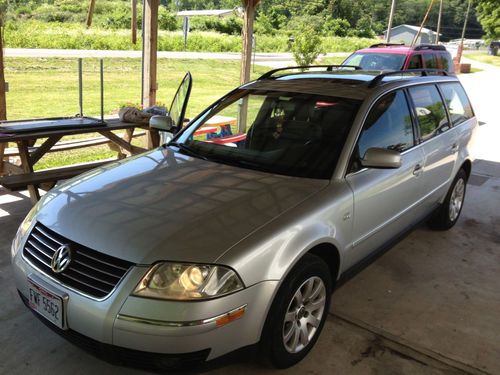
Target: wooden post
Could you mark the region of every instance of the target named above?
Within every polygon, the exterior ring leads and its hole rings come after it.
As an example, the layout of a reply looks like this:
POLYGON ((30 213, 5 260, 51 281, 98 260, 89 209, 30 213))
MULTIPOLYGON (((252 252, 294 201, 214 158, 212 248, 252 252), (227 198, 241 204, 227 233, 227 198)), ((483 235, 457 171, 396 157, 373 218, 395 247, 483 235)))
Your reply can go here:
POLYGON ((396 0, 392 0, 391 7, 388 24, 386 35, 386 43, 390 43, 392 25, 393 23, 394 11, 395 13, 396 0))
MULTIPOLYGON (((159 0, 144 0, 144 19, 143 23, 144 27, 143 34, 143 86, 142 101, 145 106, 150 106, 155 105, 156 101, 157 81, 157 51, 158 29, 158 20, 159 0)), ((153 148, 153 140, 150 132, 148 130, 147 135, 147 148, 153 148)))
POLYGON ((423 20, 418 31, 413 40, 410 46, 413 47, 417 42, 423 28, 426 22, 433 5, 435 0, 431 0, 431 1, 428 8, 423 20))
POLYGON ((0 20, 0 120, 6 120, 7 118, 6 98, 5 85, 4 67, 3 54, 3 42, 2 25, 0 20))
POLYGON ((131 0, 131 40, 133 44, 136 44, 137 40, 137 0, 131 0))
POLYGON ((89 27, 90 27, 92 23, 92 19, 95 7, 95 4, 96 0, 90 0, 89 8, 88 10, 86 23, 88 28, 89 27))
POLYGON ((240 84, 244 84, 250 80, 251 61, 252 51, 253 23, 254 24, 255 9, 258 4, 261 0, 242 0, 244 7, 244 19, 242 33, 243 44, 242 48, 241 63, 240 80, 240 84))

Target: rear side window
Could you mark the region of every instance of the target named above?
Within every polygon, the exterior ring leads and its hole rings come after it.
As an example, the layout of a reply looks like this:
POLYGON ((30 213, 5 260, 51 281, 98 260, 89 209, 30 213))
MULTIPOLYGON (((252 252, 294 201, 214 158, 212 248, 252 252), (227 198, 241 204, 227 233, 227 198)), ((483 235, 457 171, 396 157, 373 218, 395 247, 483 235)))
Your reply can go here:
POLYGON ((473 117, 474 115, 471 105, 463 88, 459 83, 445 83, 440 85, 450 116, 450 119, 453 125, 459 124, 473 117))
POLYGON ((410 60, 408 64, 408 69, 421 69, 423 68, 421 56, 419 54, 411 56, 410 60))
POLYGON ((449 129, 450 128, 447 117, 444 105, 437 89, 434 85, 421 85, 423 86, 410 87, 409 92, 415 107, 415 111, 418 119, 421 139, 424 141, 449 129))
POLYGON ((406 98, 403 91, 398 91, 387 95, 380 100, 369 113, 358 142, 357 152, 359 157, 363 157, 368 149, 374 147, 402 151, 406 150, 414 145, 414 137, 411 116, 406 98))
POLYGON ((433 54, 428 53, 424 53, 423 56, 425 67, 429 69, 437 69, 438 67, 436 56, 433 54))
POLYGON ((453 71, 454 70, 450 68, 453 66, 453 62, 450 54, 448 53, 443 53, 439 55, 439 57, 441 68, 449 72, 453 71))

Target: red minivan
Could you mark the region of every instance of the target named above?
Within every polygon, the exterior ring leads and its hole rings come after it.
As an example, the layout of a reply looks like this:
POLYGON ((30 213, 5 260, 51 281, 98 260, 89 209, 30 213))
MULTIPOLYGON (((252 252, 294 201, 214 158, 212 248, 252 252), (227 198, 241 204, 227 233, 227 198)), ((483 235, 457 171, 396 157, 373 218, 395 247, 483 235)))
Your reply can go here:
POLYGON ((419 69, 443 69, 450 73, 454 73, 454 64, 451 56, 444 46, 440 45, 423 44, 412 47, 401 44, 381 43, 357 51, 350 55, 341 65, 354 65, 359 66, 365 70, 396 70, 419 69))

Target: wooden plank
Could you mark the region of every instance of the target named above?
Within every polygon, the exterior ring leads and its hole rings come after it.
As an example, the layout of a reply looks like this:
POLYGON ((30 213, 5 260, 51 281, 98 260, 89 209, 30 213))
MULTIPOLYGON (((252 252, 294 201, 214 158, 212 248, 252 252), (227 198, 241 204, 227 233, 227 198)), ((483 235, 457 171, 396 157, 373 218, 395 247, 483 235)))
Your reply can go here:
POLYGON ((24 173, 24 172, 22 168, 12 163, 5 161, 3 161, 3 170, 5 175, 16 174, 20 174, 24 173))
POLYGON ((0 184, 11 190, 18 190, 23 189, 30 184, 39 184, 67 179, 78 175, 87 171, 101 166, 115 160, 116 159, 106 160, 97 162, 83 163, 66 167, 50 169, 39 171, 16 175, 12 175, 0 177, 0 184))
POLYGON ((2 22, 0 19, 0 120, 6 120, 7 118, 6 98, 5 85, 4 67, 3 52, 3 43, 2 26, 2 22))
POLYGON ((112 142, 117 145, 120 149, 125 151, 129 154, 134 154, 146 151, 146 150, 133 145, 111 132, 105 131, 98 132, 106 137, 112 142))
MULTIPOLYGON (((157 50, 158 28, 158 20, 159 0, 144 0, 144 18, 143 23, 144 27, 143 34, 143 84, 142 103, 146 106, 152 106, 156 104, 157 78, 157 50)), ((151 131, 147 133, 146 147, 149 149, 153 148, 156 140, 154 135, 151 131)))
MULTIPOLYGON (((30 163, 28 147, 28 140, 25 140, 17 142, 20 154, 21 163, 21 167, 25 174, 29 174, 33 173, 33 167, 31 163, 30 163)), ((33 204, 37 203, 40 198, 37 185, 31 184, 27 185, 31 201, 33 204)))
MULTIPOLYGON (((52 136, 47 139, 43 144, 38 147, 32 152, 29 155, 30 164, 33 165, 37 163, 62 137, 63 136, 52 136)), ((30 151, 29 149, 28 152, 30 151)))
POLYGON ((90 0, 89 8, 88 10, 87 17, 86 21, 87 27, 90 27, 92 23, 93 14, 95 9, 95 4, 96 0, 90 0))
POLYGON ((10 135, 7 135, 0 133, 0 142, 15 142, 21 140, 27 140, 45 138, 56 135, 60 135, 64 136, 69 135, 96 133, 102 130, 114 131, 135 128, 141 128, 149 131, 149 125, 122 122, 118 119, 106 119, 106 125, 87 127, 68 129, 55 129, 35 130, 31 132, 22 132, 10 135))

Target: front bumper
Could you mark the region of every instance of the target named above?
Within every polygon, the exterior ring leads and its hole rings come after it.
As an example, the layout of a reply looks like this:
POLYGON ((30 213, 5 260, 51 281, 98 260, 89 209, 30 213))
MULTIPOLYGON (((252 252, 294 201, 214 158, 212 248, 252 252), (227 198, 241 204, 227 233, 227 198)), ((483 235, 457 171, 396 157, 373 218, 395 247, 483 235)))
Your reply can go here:
POLYGON ((127 358, 137 358, 141 356, 155 363, 180 363, 194 356, 195 360, 211 360, 242 347, 252 345, 258 342, 273 296, 278 285, 278 281, 265 281, 233 294, 212 300, 195 302, 166 301, 130 296, 130 293, 148 269, 144 267, 133 267, 125 276, 111 295, 102 301, 97 301, 66 288, 37 270, 22 258, 22 251, 18 251, 13 260, 15 281, 21 297, 25 300, 28 293, 28 276, 33 275, 52 291, 58 294, 66 294, 68 298, 65 306, 67 330, 60 330, 40 316, 42 320, 67 339, 101 357, 110 353, 121 362, 127 358), (222 326, 218 326, 212 318, 226 314, 245 305, 245 313, 240 318, 222 326))

